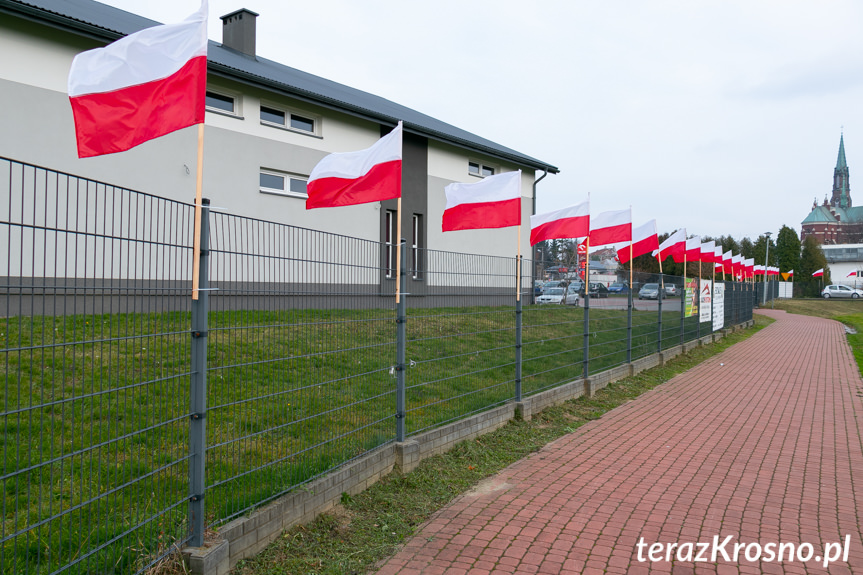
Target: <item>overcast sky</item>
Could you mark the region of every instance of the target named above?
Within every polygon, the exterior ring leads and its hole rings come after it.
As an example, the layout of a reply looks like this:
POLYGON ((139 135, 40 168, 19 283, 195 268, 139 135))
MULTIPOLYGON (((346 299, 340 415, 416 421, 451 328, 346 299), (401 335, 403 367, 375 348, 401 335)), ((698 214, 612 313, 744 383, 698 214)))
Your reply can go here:
MULTIPOLYGON (((561 168, 538 185, 538 213, 585 201, 589 192, 593 214, 632 206, 635 225, 655 217, 660 232, 686 227, 689 234, 751 236, 788 225, 798 230, 815 197, 820 202, 829 194, 843 125, 853 201, 863 204, 863 148, 863 3, 852 0, 562 0, 558 1, 464 0, 315 0, 301 3, 269 0, 210 0, 210 39, 221 42, 221 16, 243 7, 258 13, 257 50, 260 56, 390 99, 561 168)), ((108 0, 108 4, 163 22, 180 20, 197 9, 196 0, 108 0)))

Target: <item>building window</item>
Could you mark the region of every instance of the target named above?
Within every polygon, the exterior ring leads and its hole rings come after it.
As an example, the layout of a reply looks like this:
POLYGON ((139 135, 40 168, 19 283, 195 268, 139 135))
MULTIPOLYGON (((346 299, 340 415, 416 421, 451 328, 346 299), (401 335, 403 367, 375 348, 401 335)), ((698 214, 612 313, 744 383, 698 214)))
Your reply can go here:
POLYGON ((478 162, 469 162, 469 174, 480 177, 486 177, 491 176, 495 174, 495 168, 478 162))
POLYGON ((386 277, 391 279, 395 278, 396 268, 396 261, 397 253, 396 246, 398 241, 396 237, 397 235, 397 212, 393 210, 387 210, 385 214, 385 253, 386 277))
POLYGON ((260 118, 262 122, 284 126, 285 124, 286 113, 284 111, 271 108, 265 106, 261 106, 260 113, 260 118))
POLYGON ((413 214, 412 223, 411 263, 412 275, 413 279, 418 280, 422 279, 422 232, 422 214, 413 214))
POLYGON ((291 124, 291 128, 298 130, 305 131, 311 133, 315 133, 315 120, 308 118, 295 114, 291 114, 290 118, 291 124))
POLYGON ((261 169, 259 182, 260 186, 260 192, 307 199, 307 178, 302 176, 269 170, 261 169))
POLYGON ((261 105, 260 112, 260 117, 261 123, 280 127, 288 129, 292 131, 297 131, 315 135, 319 135, 316 130, 318 122, 315 118, 311 117, 307 114, 300 114, 288 111, 274 106, 266 105, 261 105))
POLYGON ((212 110, 215 110, 235 115, 237 114, 236 97, 216 92, 208 91, 207 90, 205 99, 206 107, 212 110))

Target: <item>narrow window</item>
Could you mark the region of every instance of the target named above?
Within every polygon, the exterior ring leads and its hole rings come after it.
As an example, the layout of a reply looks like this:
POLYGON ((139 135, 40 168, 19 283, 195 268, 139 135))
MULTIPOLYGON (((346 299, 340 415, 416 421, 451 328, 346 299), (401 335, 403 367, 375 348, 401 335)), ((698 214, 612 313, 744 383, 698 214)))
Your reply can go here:
POLYGON ((412 262, 412 275, 413 279, 418 280, 422 278, 421 246, 422 236, 422 214, 414 214, 412 220, 412 262))
POLYGON ((235 101, 234 97, 228 96, 213 92, 207 91, 206 94, 205 101, 206 107, 231 113, 235 113, 235 101))
POLYGON ((315 132, 315 124, 314 120, 295 114, 291 114, 290 119, 291 123, 290 127, 295 129, 313 133, 315 132))
POLYGON ((283 126, 285 125, 286 117, 286 112, 265 106, 261 106, 260 113, 260 121, 283 126))
POLYGON ((495 174, 494 168, 486 166, 482 166, 482 176, 484 177, 491 176, 495 174))
POLYGON ((307 179, 302 176, 261 169, 259 183, 261 192, 265 193, 281 195, 302 198, 307 198, 307 179))
POLYGON ((395 278, 396 263, 397 223, 396 212, 393 210, 387 210, 385 216, 385 230, 386 268, 386 278, 395 278))
POLYGON ((480 167, 479 163, 469 162, 469 173, 475 175, 480 175, 480 167))

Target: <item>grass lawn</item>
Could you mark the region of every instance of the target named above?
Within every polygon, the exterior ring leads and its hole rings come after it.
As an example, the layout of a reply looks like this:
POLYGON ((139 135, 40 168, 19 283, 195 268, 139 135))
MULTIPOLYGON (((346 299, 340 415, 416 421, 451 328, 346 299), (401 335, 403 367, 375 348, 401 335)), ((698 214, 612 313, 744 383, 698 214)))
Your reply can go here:
POLYGON ((308 525, 299 526, 285 533, 257 557, 240 562, 233 573, 240 575, 337 574, 366 574, 376 563, 392 555, 436 511, 479 482, 591 420, 655 387, 751 335, 773 321, 763 316, 755 316, 756 328, 729 336, 714 344, 698 348, 672 359, 667 364, 611 384, 591 398, 582 397, 534 415, 532 421, 513 421, 495 432, 458 445, 448 453, 427 459, 409 474, 393 473, 357 496, 343 496, 342 505, 308 525))
MULTIPOLYGON (((190 341, 187 312, 0 319, 0 353, 5 384, 0 387, 0 440, 4 502, 1 572, 47 573, 67 563, 79 562, 76 568, 99 573, 127 573, 140 566, 139 559, 158 552, 185 535, 188 490, 190 341)), ((211 312, 208 331, 207 447, 207 524, 215 525, 320 475, 367 450, 394 439, 396 333, 393 309, 295 310, 211 312)), ((511 400, 515 390, 515 313, 512 307, 408 309, 406 419, 408 435, 511 400)), ((583 309, 560 306, 526 306, 523 317, 523 387, 525 396, 581 377, 584 357, 583 309)), ((626 362, 626 311, 592 308, 588 325, 591 374, 626 362)), ((639 311, 633 313, 633 360, 657 350, 657 312, 639 311)), ((663 349, 680 343, 680 312, 663 312, 663 349)), ((694 336, 695 318, 686 318, 683 328, 689 340, 694 336)))

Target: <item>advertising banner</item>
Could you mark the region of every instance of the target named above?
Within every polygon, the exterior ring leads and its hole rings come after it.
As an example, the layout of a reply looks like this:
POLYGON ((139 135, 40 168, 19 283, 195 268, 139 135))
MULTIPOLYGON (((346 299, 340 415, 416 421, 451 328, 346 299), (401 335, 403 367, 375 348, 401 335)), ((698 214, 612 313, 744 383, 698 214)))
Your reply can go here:
POLYGON ((724 326, 724 283, 715 283, 713 293, 713 331, 721 330, 724 326))
POLYGON ((712 281, 701 279, 700 298, 700 305, 699 322, 703 323, 712 321, 711 314, 712 286, 710 282, 712 281))
POLYGON ((685 287, 685 317, 692 317, 698 313, 698 279, 694 278, 687 281, 685 287))

